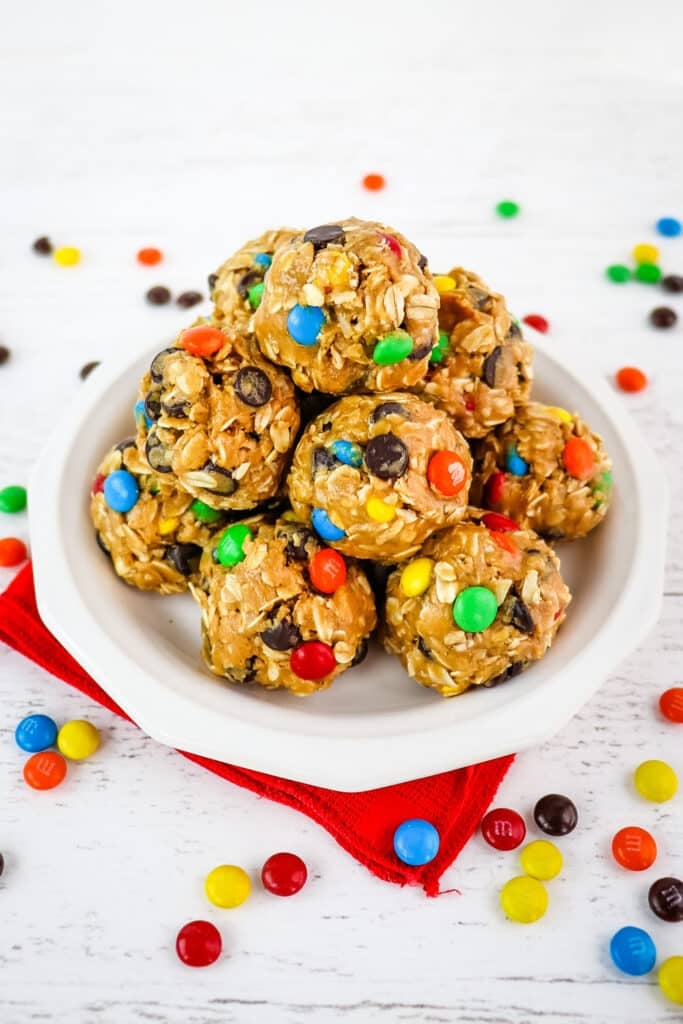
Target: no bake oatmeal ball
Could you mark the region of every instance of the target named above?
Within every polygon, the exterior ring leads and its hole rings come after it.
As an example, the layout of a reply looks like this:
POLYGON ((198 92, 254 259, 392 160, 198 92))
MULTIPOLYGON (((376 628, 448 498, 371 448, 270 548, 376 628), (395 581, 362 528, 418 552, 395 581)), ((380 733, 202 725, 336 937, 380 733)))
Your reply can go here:
POLYGON ((363 659, 367 649, 367 638, 376 625, 375 603, 367 579, 359 566, 322 544, 309 527, 281 518, 257 516, 229 526, 216 540, 213 550, 207 549, 202 558, 198 582, 190 588, 202 611, 203 656, 209 670, 233 682, 253 682, 269 689, 284 688, 300 696, 328 688, 337 676, 363 659))
POLYGON ((352 218, 338 223, 317 226, 297 236, 277 250, 266 278, 263 293, 253 323, 259 345, 267 358, 290 369, 295 383, 304 391, 315 389, 337 395, 354 390, 384 391, 408 388, 424 377, 430 354, 438 338, 438 296, 422 256, 415 246, 392 228, 352 218))
POLYGON ((407 672, 419 682, 447 697, 461 694, 470 687, 495 685, 513 677, 548 650, 563 619, 571 596, 560 574, 559 561, 550 547, 533 532, 513 529, 499 517, 491 529, 473 522, 461 523, 428 540, 417 559, 397 568, 388 579, 383 641, 387 650, 400 658, 407 672))
POLYGON ((214 303, 214 318, 242 333, 247 333, 255 309, 259 306, 264 287, 264 280, 272 262, 273 256, 277 249, 298 233, 295 228, 281 228, 265 232, 257 238, 247 242, 210 277, 211 298, 214 303))
POLYGON ((584 536, 603 520, 608 510, 612 491, 611 464, 600 437, 592 432, 580 417, 561 408, 531 402, 518 408, 514 418, 500 426, 478 444, 471 502, 513 518, 521 527, 529 527, 549 539, 573 539, 584 536))
POLYGON ((513 416, 515 405, 528 400, 532 378, 532 349, 524 340, 520 329, 510 316, 502 296, 491 291, 477 275, 457 266, 447 274, 435 277, 440 293, 439 324, 439 342, 432 352, 426 377, 415 385, 416 393, 433 400, 453 418, 459 430, 467 437, 475 438, 483 436, 493 427, 513 416))
POLYGON ((98 544, 111 559, 115 572, 127 583, 139 589, 169 594, 186 590, 190 580, 197 571, 203 547, 210 542, 213 533, 225 523, 225 517, 152 473, 131 437, 110 450, 98 468, 91 494, 90 511, 98 544))
POLYGON ((169 474, 185 490, 214 508, 248 510, 277 494, 299 424, 299 414, 292 383, 282 370, 265 361, 248 339, 205 321, 180 333, 176 346, 158 352, 141 384, 141 414, 138 418, 138 444, 155 474, 169 474))
POLYGON ((298 519, 311 524, 321 538, 340 551, 351 556, 389 563, 403 560, 414 554, 432 533, 463 517, 467 504, 472 464, 469 447, 444 412, 408 393, 391 393, 382 395, 345 396, 309 423, 296 449, 287 484, 291 504, 298 519))

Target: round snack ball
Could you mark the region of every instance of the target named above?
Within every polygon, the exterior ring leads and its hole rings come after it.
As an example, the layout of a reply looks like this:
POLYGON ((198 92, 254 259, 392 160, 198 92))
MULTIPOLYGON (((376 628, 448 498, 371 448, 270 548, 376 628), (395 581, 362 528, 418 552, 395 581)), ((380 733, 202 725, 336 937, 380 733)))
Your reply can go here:
POLYGON ((583 537, 603 521, 609 507, 612 490, 611 463, 601 440, 578 415, 571 415, 566 410, 531 402, 518 408, 514 417, 497 428, 480 443, 475 468, 470 502, 510 517, 523 528, 530 528, 551 540, 583 537))
POLYGON ((438 853, 440 844, 440 838, 439 833, 433 824, 423 819, 416 818, 405 821, 395 830, 393 844, 396 855, 403 863, 412 866, 422 866, 434 860, 438 853))
POLYGON ((399 657, 410 676, 444 696, 458 695, 473 686, 498 684, 518 674, 532 661, 541 657, 550 646, 563 619, 571 596, 561 577, 557 557, 547 544, 530 531, 498 533, 469 521, 452 527, 429 539, 421 551, 421 559, 428 558, 433 566, 426 589, 410 588, 408 594, 400 581, 409 565, 395 569, 387 582, 386 621, 382 639, 387 650, 399 657))
POLYGON ((682 227, 681 223, 677 218, 669 217, 663 217, 657 220, 655 227, 657 231, 664 237, 676 237, 681 234, 682 227))
POLYGON ((631 270, 626 266, 619 264, 614 264, 609 266, 608 266, 605 272, 608 279, 615 283, 622 284, 630 280, 632 276, 631 270))
POLYGON ((181 928, 177 935, 176 942, 176 951, 179 959, 186 965, 192 967, 207 967, 216 961, 222 952, 222 939, 219 931, 210 921, 196 920, 188 923, 181 928))
POLYGON ((683 723, 683 687, 675 687, 666 691, 660 696, 659 703, 660 710, 664 716, 672 722, 679 723, 683 723))
POLYGON ((483 837, 488 844, 498 850, 507 851, 517 848, 524 840, 526 833, 526 827, 523 819, 519 813, 509 808, 496 808, 489 811, 483 818, 480 826, 483 837))
POLYGON ((647 386, 648 382, 647 376, 639 369, 634 367, 623 367, 616 372, 616 381, 619 388, 623 391, 632 393, 636 393, 642 391, 647 386))
POLYGON ((636 770, 634 776, 634 782, 637 790, 644 798, 653 802, 665 802, 671 799, 677 792, 678 782, 676 774, 672 767, 661 760, 653 759, 641 763, 636 770))
POLYGON ((38 790, 47 790, 55 788, 62 782, 66 774, 66 762, 60 754, 50 750, 46 750, 33 754, 24 765, 23 773, 26 783, 32 788, 38 790))
POLYGON ((14 567, 27 559, 28 555, 26 545, 20 539, 12 537, 0 539, 0 567, 14 567))
POLYGON ((260 303, 265 277, 269 270, 275 252, 297 234, 297 229, 286 227, 265 232, 257 238, 247 242, 220 267, 210 282, 211 296, 215 306, 214 319, 240 333, 248 332, 254 311, 260 303))
POLYGON ((265 361, 250 340, 208 321, 202 321, 180 333, 176 346, 157 353, 140 385, 140 395, 147 418, 138 417, 138 445, 152 470, 175 480, 177 485, 204 504, 219 509, 247 511, 276 496, 299 425, 299 413, 293 386, 285 373, 265 361))
POLYGON ((683 921, 683 883, 680 879, 673 877, 665 877, 657 880, 651 885, 648 894, 648 901, 650 908, 656 916, 667 922, 676 923, 683 921))
POLYGON ((208 899, 213 905, 227 909, 231 909, 241 905, 246 901, 250 894, 251 884, 249 876, 241 867, 233 865, 221 865, 210 871, 205 880, 205 892, 208 899))
POLYGON ((674 956, 665 960, 660 966, 658 972, 658 982, 662 992, 669 1000, 678 1005, 683 1005, 683 956, 674 956))
POLYGON ((78 761, 86 759, 96 752, 100 743, 99 733, 95 726, 84 720, 73 720, 62 726, 57 737, 57 745, 60 752, 69 759, 78 761))
POLYGON ((510 920, 520 923, 528 924, 538 920, 546 913, 548 905, 548 896, 545 888, 540 881, 525 875, 515 877, 507 882, 500 893, 500 900, 503 911, 510 920))
POLYGON ((287 483, 290 500, 298 520, 311 523, 320 537, 343 554, 388 563, 402 561, 414 554, 431 533, 461 518, 465 514, 472 462, 467 444, 443 412, 408 393, 348 396, 339 400, 308 424, 297 446, 287 483))
POLYGON ((639 976, 649 973, 655 965, 656 959, 656 948, 650 935, 642 929, 630 925, 622 928, 614 934, 610 942, 610 955, 616 967, 625 974, 639 976))
POLYGON ((229 527, 229 532, 241 528, 237 540, 239 559, 222 564, 219 548, 207 548, 200 564, 198 582, 191 589, 202 610, 203 656, 209 670, 235 683, 254 682, 268 689, 285 688, 300 696, 328 688, 336 677, 362 659, 366 649, 366 641, 376 624, 375 604, 367 578, 359 566, 344 558, 343 572, 337 560, 343 556, 324 547, 311 528, 295 521, 260 515, 229 527), (334 567, 327 565, 331 553, 335 558, 334 567), (316 586, 314 579, 324 583, 326 591, 316 586))
POLYGON ((290 369, 295 383, 305 391, 316 390, 339 395, 352 390, 383 391, 414 386, 425 374, 431 352, 438 340, 438 293, 417 249, 399 233, 380 224, 353 219, 317 226, 295 237, 277 250, 265 280, 263 295, 252 324, 260 347, 269 359, 290 369))
POLYGON ((57 737, 57 726, 53 719, 43 714, 33 714, 24 718, 17 726, 15 732, 15 739, 18 746, 24 751, 33 753, 43 751, 54 745, 57 737))
POLYGON ((635 826, 630 826, 621 829, 615 834, 612 840, 612 852, 615 860, 623 867, 629 870, 640 871, 648 869, 655 861, 657 854, 656 842, 650 833, 643 829, 635 826))
POLYGON ((651 311, 649 318, 652 325, 658 328, 670 328, 676 324, 678 317, 674 310, 668 307, 657 307, 651 311))
POLYGON ((26 490, 23 486, 11 485, 0 490, 0 512, 11 514, 19 513, 25 509, 27 504, 27 494, 26 490))
POLYGON ((202 549, 226 523, 225 513, 217 512, 216 517, 207 518, 203 512, 198 515, 191 495, 179 489, 165 475, 155 476, 137 448, 134 439, 128 439, 111 449, 100 464, 90 498, 90 513, 99 546, 111 559, 113 569, 125 582, 140 589, 168 594, 185 591, 198 567, 202 549), (138 498, 126 513, 114 510, 107 499, 108 483, 112 476, 121 473, 133 480, 138 498))
POLYGON ((543 880, 550 880, 554 878, 560 873, 563 863, 562 854, 554 844, 545 840, 536 840, 524 847, 520 853, 520 861, 523 871, 532 878, 543 880))
POLYGON ((547 794, 536 802, 533 814, 537 826, 545 833, 554 836, 564 836, 575 830, 578 820, 578 815, 576 807, 572 800, 564 795, 556 794, 547 794))
POLYGON ((282 897, 288 897, 294 895, 300 891, 306 883, 308 874, 306 866, 303 860, 295 854, 287 852, 280 852, 270 856, 262 866, 261 877, 264 888, 272 894, 282 897))
POLYGON ((513 416, 515 406, 529 399, 532 375, 532 349, 524 340, 517 324, 513 321, 502 296, 494 292, 475 274, 456 266, 446 276, 455 286, 441 295, 438 315, 440 332, 437 347, 433 350, 426 376, 415 385, 415 393, 433 401, 451 416, 459 430, 467 437, 476 438, 484 436, 494 427, 513 416))

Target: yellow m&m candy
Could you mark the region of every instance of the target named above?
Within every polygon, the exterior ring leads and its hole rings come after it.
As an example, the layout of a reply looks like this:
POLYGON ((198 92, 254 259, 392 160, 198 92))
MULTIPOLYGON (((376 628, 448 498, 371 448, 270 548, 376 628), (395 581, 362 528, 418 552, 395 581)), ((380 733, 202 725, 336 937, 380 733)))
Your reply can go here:
POLYGON ((56 263, 61 266, 73 266, 79 263, 81 258, 80 250, 74 247, 66 247, 57 248, 53 254, 53 258, 56 263))
POLYGON ((454 279, 447 275, 436 275, 433 280, 436 288, 439 294, 446 294, 452 291, 456 288, 456 283, 454 279))
POLYGON ((369 517, 375 521, 384 523, 392 521, 396 515, 396 508, 375 496, 371 496, 367 501, 366 506, 366 510, 369 517))
POLYGON ((244 903, 250 895, 251 883, 248 875, 240 866, 230 865, 220 865, 212 870, 205 879, 205 893, 210 902, 216 906, 223 908, 232 909, 244 903))
POLYGON ((560 407, 544 406, 545 410, 547 414, 552 416, 561 422, 571 423, 573 419, 572 415, 566 410, 560 407))
POLYGON ((549 880, 557 876, 562 869, 563 861, 562 854, 554 844, 545 840, 537 840, 528 844, 521 850, 520 855, 521 866, 525 873, 535 879, 549 880))
POLYGON ((57 745, 59 750, 63 755, 71 760, 83 760, 95 753, 99 746, 99 732, 92 724, 84 720, 74 720, 65 724, 59 731, 57 738, 57 745))
POLYGON ((634 780, 636 788, 644 798, 654 802, 666 802, 674 796, 678 787, 677 775, 671 766, 662 761, 654 759, 643 762, 635 771, 634 780))
POLYGON ((683 1006, 683 956, 673 956, 664 961, 661 965, 658 972, 658 979, 659 985, 664 995, 673 1002, 683 1006))
POLYGON ((548 896, 545 887, 536 879, 526 876, 518 876, 507 882, 501 891, 500 900, 502 908, 507 917, 514 921, 521 923, 533 923, 544 915, 548 906, 548 896))
POLYGON ((632 251, 632 255, 637 264, 656 264, 659 257, 659 251, 657 247, 648 243, 640 243, 635 246, 632 251))
POLYGON ((176 517, 169 517, 171 518, 160 519, 158 529, 160 535, 166 535, 175 531, 175 530, 179 524, 179 519, 176 517))
POLYGON ((426 591, 430 582, 434 562, 428 558, 418 558, 407 565, 401 574, 400 581, 400 588, 406 596, 418 596, 426 591))

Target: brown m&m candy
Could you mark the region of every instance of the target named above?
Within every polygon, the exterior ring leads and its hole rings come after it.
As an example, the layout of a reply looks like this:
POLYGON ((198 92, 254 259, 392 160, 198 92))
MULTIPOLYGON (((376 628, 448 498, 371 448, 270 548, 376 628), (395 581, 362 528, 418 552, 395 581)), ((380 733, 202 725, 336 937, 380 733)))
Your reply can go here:
POLYGON ((536 823, 541 830, 547 834, 555 836, 565 835, 573 831, 577 824, 578 816, 576 806, 568 797, 558 794, 548 794, 539 800, 534 809, 533 815, 536 823))
POLYGON ((648 893, 648 903, 654 914, 664 921, 674 923, 683 921, 683 881, 674 877, 666 877, 656 880, 651 886, 648 893))

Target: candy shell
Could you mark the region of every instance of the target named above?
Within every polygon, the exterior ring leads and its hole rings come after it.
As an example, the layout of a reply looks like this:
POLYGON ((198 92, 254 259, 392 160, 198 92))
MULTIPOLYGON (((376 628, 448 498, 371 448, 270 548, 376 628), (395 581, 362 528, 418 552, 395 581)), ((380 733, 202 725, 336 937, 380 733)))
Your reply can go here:
POLYGON ((506 883, 500 893, 500 900, 503 911, 508 918, 516 922, 525 924, 532 923, 538 920, 546 913, 548 905, 548 894, 541 882, 528 876, 524 875, 513 878, 506 883))
POLYGON ((396 855, 403 863, 412 866, 421 866, 431 862, 436 856, 439 850, 440 842, 439 833, 433 824, 423 819, 416 818, 405 821, 397 828, 394 834, 393 844, 396 855))
POLYGON ((89 722, 84 720, 73 720, 62 726, 57 737, 57 745, 60 752, 69 759, 78 761, 86 759, 96 752, 100 742, 98 729, 89 722))
POLYGON ((233 865, 221 865, 210 871, 205 880, 205 892, 209 901, 216 906, 227 909, 232 909, 244 903, 250 895, 251 883, 248 875, 241 867, 233 865))

